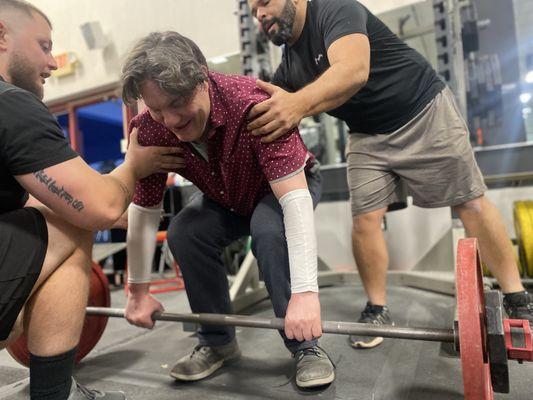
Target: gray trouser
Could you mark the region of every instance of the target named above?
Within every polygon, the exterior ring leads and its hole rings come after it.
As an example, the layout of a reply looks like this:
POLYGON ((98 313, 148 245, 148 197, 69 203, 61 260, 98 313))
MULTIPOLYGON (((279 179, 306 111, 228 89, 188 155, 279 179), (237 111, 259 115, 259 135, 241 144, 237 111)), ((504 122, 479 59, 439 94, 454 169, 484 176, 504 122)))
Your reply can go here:
MULTIPOLYGON (((273 194, 266 195, 256 207, 250 217, 244 217, 234 213, 206 197, 200 193, 174 217, 168 229, 168 241, 170 249, 182 272, 191 309, 195 313, 211 313, 232 314, 226 272, 221 256, 224 247, 242 236, 252 235, 252 250, 257 260, 273 305, 275 316, 281 318, 285 316, 291 294, 288 253, 285 235, 282 210, 278 201, 273 194)), ((235 336, 235 328, 227 326, 214 326, 202 325, 198 331, 200 344, 218 346, 231 342, 235 336)), ((313 168, 306 173, 308 186, 315 208, 320 198, 321 192, 321 177, 318 168, 313 168)), ((282 331, 280 331, 287 348, 293 352, 316 345, 317 340, 300 342, 287 339, 282 331)))

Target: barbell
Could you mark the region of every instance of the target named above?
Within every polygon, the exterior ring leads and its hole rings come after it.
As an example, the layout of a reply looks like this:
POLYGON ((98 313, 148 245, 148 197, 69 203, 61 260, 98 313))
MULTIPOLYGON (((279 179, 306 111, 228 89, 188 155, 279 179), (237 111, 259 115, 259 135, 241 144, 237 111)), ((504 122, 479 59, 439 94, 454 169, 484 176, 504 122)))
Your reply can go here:
MULTIPOLYGON (((483 291, 483 279, 476 238, 468 238, 459 240, 457 253, 456 282, 457 317, 452 329, 443 329, 371 325, 351 322, 335 321, 322 321, 322 329, 324 333, 369 336, 454 343, 456 350, 460 353, 465 400, 492 400, 494 392, 509 393, 510 389, 509 381, 508 360, 533 361, 533 349, 531 328, 528 321, 503 319, 503 301, 501 293, 497 291, 483 291)), ((76 358, 78 362, 89 353, 99 340, 105 329, 109 317, 125 318, 123 309, 110 308, 109 289, 107 279, 98 266, 93 264, 89 305, 86 310, 87 314, 76 358)), ((210 314, 186 314, 162 312, 153 314, 153 320, 180 322, 189 322, 210 325, 227 325, 280 330, 284 329, 284 320, 279 318, 266 319, 253 316, 210 314)), ((25 337, 22 337, 8 348, 9 353, 20 363, 27 366, 30 362, 25 337)))
MULTIPOLYGON (((435 329, 371 325, 367 324, 338 321, 322 321, 322 329, 323 333, 352 335, 377 336, 392 338, 445 342, 455 342, 455 335, 453 330, 443 329, 435 329)), ((152 315, 152 320, 157 321, 184 322, 208 325, 225 325, 280 330, 284 330, 284 319, 280 318, 263 318, 251 316, 219 314, 202 314, 157 312, 152 315)), ((125 313, 124 309, 100 307, 86 307, 87 315, 108 317, 125 318, 125 313)))

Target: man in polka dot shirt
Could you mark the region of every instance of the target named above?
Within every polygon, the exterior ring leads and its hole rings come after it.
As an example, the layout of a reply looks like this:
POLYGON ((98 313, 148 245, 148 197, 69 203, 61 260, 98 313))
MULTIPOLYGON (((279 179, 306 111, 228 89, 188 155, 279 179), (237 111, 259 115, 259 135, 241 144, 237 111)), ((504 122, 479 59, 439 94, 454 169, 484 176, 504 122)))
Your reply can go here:
MULTIPOLYGON (((335 380, 334 368, 328 356, 318 345, 317 338, 321 336, 320 304, 318 298, 316 242, 314 229, 313 210, 319 200, 321 188, 317 163, 307 150, 295 128, 273 143, 265 143, 248 132, 246 116, 251 108, 268 97, 256 87, 254 79, 208 72, 206 60, 195 43, 175 32, 151 33, 139 41, 129 55, 122 72, 124 102, 129 103, 142 99, 148 108, 132 121, 131 130, 138 130, 138 141, 142 145, 177 146, 182 148, 183 167, 176 172, 195 184, 202 191, 171 221, 167 236, 170 248, 182 271, 191 308, 194 313, 232 313, 226 274, 221 258, 222 249, 241 236, 251 235, 253 252, 260 267, 277 317, 285 317, 285 330, 280 332, 285 344, 296 360, 296 384, 307 388, 325 385, 335 380)), ((166 174, 156 174, 139 181, 128 214, 128 250, 130 291, 126 308, 126 317, 130 323, 147 328, 153 327, 152 313, 163 309, 161 304, 149 295, 150 272, 166 178, 166 174)), ((171 376, 178 380, 195 381, 210 375, 224 364, 241 356, 232 326, 201 326, 198 332, 199 344, 191 353, 180 359, 171 371, 171 376)))

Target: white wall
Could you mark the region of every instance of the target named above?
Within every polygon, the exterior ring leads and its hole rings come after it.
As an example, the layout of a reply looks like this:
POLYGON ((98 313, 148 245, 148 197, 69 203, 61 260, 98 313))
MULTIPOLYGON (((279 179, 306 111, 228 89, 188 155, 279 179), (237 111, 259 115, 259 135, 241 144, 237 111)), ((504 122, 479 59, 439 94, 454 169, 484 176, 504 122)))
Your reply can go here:
POLYGON ((51 78, 46 86, 45 95, 47 101, 96 88, 119 80, 121 62, 136 40, 152 31, 175 30, 193 39, 208 58, 239 51, 237 4, 236 0, 159 0, 155 1, 125 0, 29 0, 36 6, 43 10, 50 18, 54 26, 53 37, 55 54, 64 51, 74 51, 82 63, 75 76, 60 78, 51 78), (79 28, 84 22, 99 21, 103 31, 110 39, 112 45, 106 50, 88 50, 79 28))
MULTIPOLYGON (((53 34, 55 54, 64 51, 72 51, 76 53, 81 63, 76 75, 60 78, 51 78, 46 86, 45 100, 50 101, 103 86, 118 81, 121 63, 135 40, 154 30, 175 30, 192 38, 200 47, 208 58, 240 51, 238 31, 237 0, 157 0, 152 2, 144 0, 29 0, 35 5, 44 11, 52 21, 55 28, 53 34), (106 50, 88 50, 79 28, 84 22, 99 21, 103 31, 110 39, 112 45, 106 50)), ((421 1, 419 0, 361 0, 374 14, 421 1)))
MULTIPOLYGON (((386 213, 387 227, 384 233, 389 253, 389 270, 409 270, 416 266, 422 259, 452 228, 451 214, 449 208, 424 209, 411 205, 407 209, 386 213)), ((319 204, 315 212, 315 222, 317 233, 318 254, 323 261, 331 268, 338 271, 355 270, 356 266, 351 251, 351 215, 349 201, 325 202, 319 204)), ((515 238, 515 232, 513 218, 513 202, 519 200, 533 200, 533 186, 525 186, 500 189, 492 189, 486 192, 486 197, 492 201, 501 214, 510 238, 515 238)), ((452 261, 455 253, 450 249, 452 261)))
POLYGON ((412 4, 421 2, 426 0, 358 0, 363 4, 369 9, 372 13, 377 14, 392 10, 393 9, 406 6, 412 4))
MULTIPOLYGON (((392 212, 386 214, 387 225, 384 234, 389 254, 389 270, 410 270, 418 264, 422 259, 450 230, 452 226, 451 214, 449 208, 424 209, 411 205, 405 209, 392 212)), ((333 270, 340 271, 355 270, 356 266, 351 252, 351 231, 352 221, 349 201, 340 201, 338 202, 324 202, 319 204, 315 212, 315 223, 317 234, 318 256, 333 270)))

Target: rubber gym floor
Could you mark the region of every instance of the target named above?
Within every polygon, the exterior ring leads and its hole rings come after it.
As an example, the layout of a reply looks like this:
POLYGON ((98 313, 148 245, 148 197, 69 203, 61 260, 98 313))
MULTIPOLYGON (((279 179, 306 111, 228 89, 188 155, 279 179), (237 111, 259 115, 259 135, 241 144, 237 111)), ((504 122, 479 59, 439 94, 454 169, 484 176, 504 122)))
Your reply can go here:
MULTIPOLYGON (((237 328, 237 336, 243 355, 240 360, 219 370, 212 376, 194 383, 177 383, 168 374, 177 359, 191 351, 197 342, 193 332, 184 331, 181 323, 159 322, 153 330, 145 330, 131 326, 125 320, 111 318, 102 338, 95 348, 75 369, 75 378, 88 386, 104 390, 122 389, 130 400, 153 399, 301 399, 305 398, 375 400, 450 400, 463 398, 463 385, 459 358, 450 357, 440 343, 387 338, 381 346, 368 350, 356 350, 349 347, 346 335, 325 334, 319 343, 328 353, 336 366, 336 380, 329 386, 316 390, 299 390, 294 383, 294 361, 285 348, 277 332, 252 328, 237 328)), ((408 287, 392 286, 389 290, 389 305, 396 324, 417 327, 450 328, 453 318, 455 301, 453 297, 408 287)), ((331 320, 355 321, 366 300, 361 285, 321 288, 322 319, 331 320)), ((28 399, 28 370, 17 364, 4 349, 0 354, 0 400, 28 399)), ((532 398, 530 381, 533 374, 533 363, 520 364, 510 360, 511 394, 495 394, 495 399, 527 400, 532 398)), ((169 312, 190 312, 184 291, 156 295, 169 312)), ((268 299, 249 309, 247 313, 269 318, 274 316, 268 299)), ((125 303, 124 291, 113 290, 111 307, 123 307, 125 303)))

